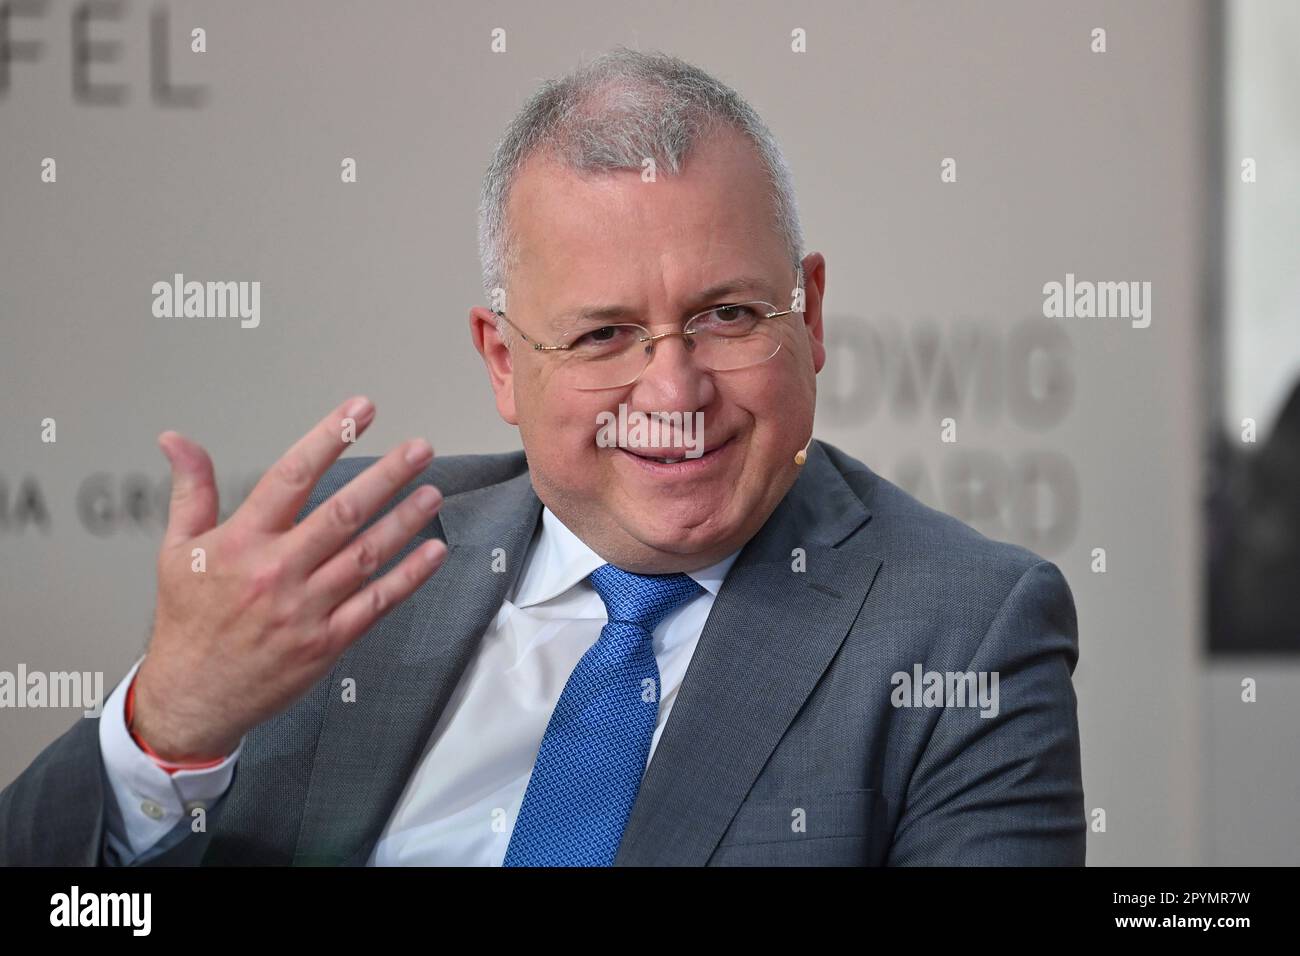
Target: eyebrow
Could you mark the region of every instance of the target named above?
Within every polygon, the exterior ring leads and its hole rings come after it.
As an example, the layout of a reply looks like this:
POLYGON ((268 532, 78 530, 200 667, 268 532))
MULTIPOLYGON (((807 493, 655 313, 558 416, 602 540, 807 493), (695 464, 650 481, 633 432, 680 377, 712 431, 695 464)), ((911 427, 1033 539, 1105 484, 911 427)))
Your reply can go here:
MULTIPOLYGON (((687 308, 682 311, 684 317, 698 312, 724 298, 742 293, 757 294, 765 300, 773 294, 768 279, 757 276, 737 276, 711 286, 695 294, 687 308)), ((556 315, 554 321, 558 331, 564 331, 573 326, 593 321, 612 322, 630 322, 636 318, 638 310, 630 306, 618 305, 605 305, 582 307, 565 310, 556 315)))

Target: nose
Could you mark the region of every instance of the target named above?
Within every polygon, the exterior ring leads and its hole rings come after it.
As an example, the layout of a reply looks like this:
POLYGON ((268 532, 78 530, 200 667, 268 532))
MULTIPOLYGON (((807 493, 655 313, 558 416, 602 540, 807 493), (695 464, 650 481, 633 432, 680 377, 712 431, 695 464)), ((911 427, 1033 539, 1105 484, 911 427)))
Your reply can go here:
POLYGON ((638 407, 666 411, 694 411, 708 404, 712 399, 714 387, 711 374, 698 363, 694 357, 692 337, 679 332, 659 333, 653 341, 653 350, 650 361, 634 386, 638 407))

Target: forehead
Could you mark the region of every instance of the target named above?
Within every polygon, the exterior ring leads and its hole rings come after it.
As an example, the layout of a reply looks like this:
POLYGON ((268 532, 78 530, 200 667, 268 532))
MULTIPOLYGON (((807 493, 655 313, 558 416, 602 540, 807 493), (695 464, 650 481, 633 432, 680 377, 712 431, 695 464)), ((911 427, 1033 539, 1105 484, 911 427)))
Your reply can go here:
POLYGON ((638 169, 588 172, 573 171, 546 154, 532 156, 517 175, 506 207, 515 253, 511 277, 514 297, 555 296, 572 291, 584 305, 588 299, 608 300, 656 294, 683 295, 736 276, 759 274, 780 278, 787 257, 783 240, 775 227, 773 201, 766 171, 753 144, 739 132, 724 126, 698 143, 677 174, 658 169, 652 182, 638 169))

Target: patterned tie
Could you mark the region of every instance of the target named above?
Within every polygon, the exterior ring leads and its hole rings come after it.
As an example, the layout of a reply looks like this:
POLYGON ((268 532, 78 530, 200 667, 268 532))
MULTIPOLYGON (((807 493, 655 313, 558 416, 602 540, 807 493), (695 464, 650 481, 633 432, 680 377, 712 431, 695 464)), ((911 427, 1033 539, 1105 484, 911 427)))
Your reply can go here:
POLYGON ((606 563, 589 576, 606 607, 609 618, 597 641, 581 658, 569 678, 547 726, 505 856, 503 866, 608 866, 613 864, 645 768, 658 715, 660 677, 652 645, 652 631, 672 611, 700 593, 701 587, 686 574, 638 575, 606 563))

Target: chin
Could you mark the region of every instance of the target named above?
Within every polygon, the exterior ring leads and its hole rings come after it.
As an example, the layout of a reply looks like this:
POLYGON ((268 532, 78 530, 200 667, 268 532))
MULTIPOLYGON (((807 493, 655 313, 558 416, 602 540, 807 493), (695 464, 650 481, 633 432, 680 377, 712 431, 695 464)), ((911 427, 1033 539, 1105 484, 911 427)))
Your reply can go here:
POLYGON ((665 553, 685 555, 713 550, 734 536, 738 530, 737 523, 724 519, 719 511, 688 508, 688 514, 674 514, 670 507, 662 510, 656 508, 656 519, 653 524, 637 528, 634 536, 648 546, 665 553))

